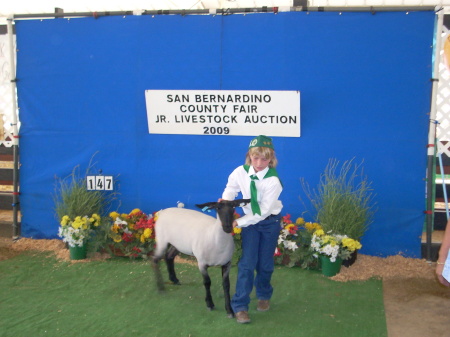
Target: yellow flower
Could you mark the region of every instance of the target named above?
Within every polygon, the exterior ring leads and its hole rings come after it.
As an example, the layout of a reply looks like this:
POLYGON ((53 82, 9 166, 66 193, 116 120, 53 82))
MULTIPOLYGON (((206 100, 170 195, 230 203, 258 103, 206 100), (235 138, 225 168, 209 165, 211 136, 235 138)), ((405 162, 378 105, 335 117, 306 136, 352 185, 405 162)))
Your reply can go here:
POLYGON ((308 222, 305 224, 305 228, 310 232, 313 232, 317 230, 322 229, 322 227, 317 223, 308 222))
POLYGON ((155 223, 157 221, 159 214, 159 212, 157 212, 154 214, 154 218, 153 216, 155 223))
POLYGON ((145 237, 143 233, 140 237, 140 241, 141 243, 145 243, 145 237))
POLYGON ((122 240, 121 236, 114 236, 113 238, 114 242, 117 242, 118 243, 122 241, 122 240))
POLYGON ((133 209, 130 213, 129 215, 133 215, 133 214, 141 212, 140 209, 133 209))
POLYGON ((145 238, 149 238, 152 234, 152 229, 148 228, 145 229, 143 234, 145 238))
POLYGON ((120 228, 121 227, 116 224, 115 224, 111 227, 111 231, 115 232, 113 233, 118 233, 118 232, 120 228))
POLYGON ((83 223, 79 218, 81 217, 77 217, 73 223, 72 222, 72 227, 75 229, 79 229, 83 224, 83 223))
POLYGON ((122 213, 120 217, 123 219, 127 219, 126 218, 128 215, 129 214, 122 213))
POLYGON ((70 221, 70 220, 69 216, 65 215, 62 217, 61 224, 62 226, 66 226, 70 221))
POLYGON ((352 252, 358 249, 361 249, 362 246, 359 241, 350 238, 346 238, 342 240, 342 245, 348 249, 348 250, 352 252))
POLYGON ((325 235, 325 232, 321 229, 316 230, 314 233, 316 236, 321 236, 325 235))
POLYGON ((296 223, 295 221, 296 225, 302 226, 301 225, 305 224, 305 222, 304 218, 300 217, 298 219, 297 217, 296 223))
POLYGON ((114 211, 115 212, 112 212, 108 215, 114 220, 116 220, 117 217, 120 217, 120 214, 114 211))
POLYGON ((291 229, 295 227, 295 225, 293 224, 289 224, 284 227, 285 229, 290 231, 291 229))
POLYGON ((99 215, 94 213, 93 215, 92 213, 92 217, 88 220, 92 223, 94 223, 95 226, 99 226, 101 218, 99 215))
POLYGON ((234 227, 233 230, 234 234, 240 234, 242 232, 242 228, 234 227))
MULTIPOLYGON (((333 237, 329 236, 330 235, 326 235, 322 237, 322 240, 324 244, 332 243, 330 244, 334 245, 332 244, 333 242, 333 237)), ((317 230, 316 233, 318 232, 317 230)))

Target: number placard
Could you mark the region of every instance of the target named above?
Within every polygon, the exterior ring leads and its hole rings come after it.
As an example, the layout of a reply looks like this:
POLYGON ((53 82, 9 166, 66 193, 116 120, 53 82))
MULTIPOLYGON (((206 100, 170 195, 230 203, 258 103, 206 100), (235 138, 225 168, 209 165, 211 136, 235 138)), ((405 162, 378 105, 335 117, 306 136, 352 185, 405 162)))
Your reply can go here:
POLYGON ((112 191, 113 189, 114 183, 113 176, 94 175, 96 176, 87 176, 87 190, 105 190, 112 191))
POLYGON ((87 176, 87 190, 95 190, 95 176, 87 176))
POLYGON ((104 190, 104 176, 96 176, 95 179, 95 184, 96 190, 104 190))
POLYGON ((107 191, 113 190, 113 176, 105 176, 105 190, 109 190, 107 191))

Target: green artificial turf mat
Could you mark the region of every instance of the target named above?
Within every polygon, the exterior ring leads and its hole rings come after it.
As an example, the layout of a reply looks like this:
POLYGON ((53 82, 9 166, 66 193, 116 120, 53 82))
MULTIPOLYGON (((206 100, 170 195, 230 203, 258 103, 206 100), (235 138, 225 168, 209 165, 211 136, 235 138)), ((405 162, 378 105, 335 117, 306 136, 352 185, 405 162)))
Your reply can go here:
MULTIPOLYGON (((297 268, 277 267, 272 280, 275 291, 271 303, 271 309, 267 312, 256 312, 256 300, 252 300, 249 313, 253 323, 244 325, 237 324, 234 319, 227 319, 221 283, 221 268, 209 268, 212 281, 212 292, 216 309, 208 312, 204 301, 205 293, 200 272, 196 266, 188 264, 176 264, 176 270, 182 286, 169 284, 165 267, 161 262, 161 270, 166 281, 166 290, 164 294, 157 293, 152 269, 148 262, 117 259, 72 264, 58 261, 50 255, 41 254, 25 254, 0 262, 0 336, 22 337, 51 336, 103 336, 107 337, 124 336, 168 337, 177 336, 233 337, 250 336, 316 337, 345 336, 369 336, 380 337, 387 336, 387 332, 383 302, 382 281, 374 279, 362 282, 350 282, 342 283, 329 280, 316 271, 310 271, 297 268)), ((232 295, 234 290, 237 267, 233 267, 231 273, 232 295)))

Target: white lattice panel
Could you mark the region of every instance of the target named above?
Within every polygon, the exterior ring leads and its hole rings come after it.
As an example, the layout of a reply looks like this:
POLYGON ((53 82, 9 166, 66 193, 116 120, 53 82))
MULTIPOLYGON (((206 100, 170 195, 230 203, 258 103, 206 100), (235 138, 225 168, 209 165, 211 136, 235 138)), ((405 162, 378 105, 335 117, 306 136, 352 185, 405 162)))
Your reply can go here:
POLYGON ((3 131, 0 130, 0 145, 2 144, 10 148, 13 144, 14 127, 13 129, 14 115, 15 114, 13 100, 16 100, 16 95, 13 95, 11 79, 11 73, 10 50, 9 42, 7 34, 0 34, 0 117, 3 124, 3 131))
POLYGON ((442 29, 442 39, 440 55, 439 74, 439 78, 436 99, 436 120, 438 123, 436 128, 437 146, 438 144, 437 153, 444 153, 450 157, 450 83, 450 70, 444 50, 446 42, 449 37, 449 31, 443 24, 442 29))

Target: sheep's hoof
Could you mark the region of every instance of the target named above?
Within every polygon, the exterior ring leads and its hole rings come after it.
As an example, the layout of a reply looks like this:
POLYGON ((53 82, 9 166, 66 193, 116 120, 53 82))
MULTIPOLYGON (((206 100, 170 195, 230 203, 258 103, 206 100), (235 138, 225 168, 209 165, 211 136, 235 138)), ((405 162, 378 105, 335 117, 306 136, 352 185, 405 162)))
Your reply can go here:
POLYGON ((161 282, 157 282, 157 283, 156 287, 159 293, 161 293, 165 291, 165 287, 163 283, 161 282))

